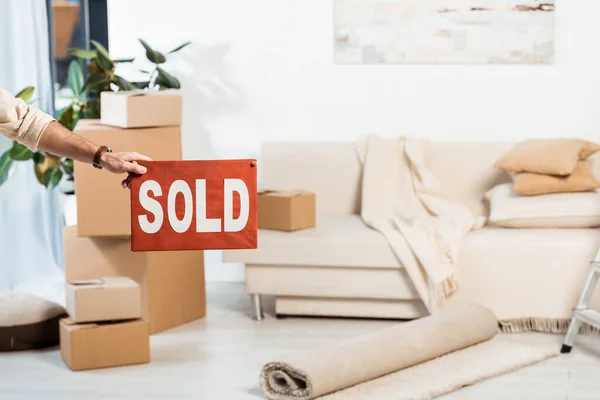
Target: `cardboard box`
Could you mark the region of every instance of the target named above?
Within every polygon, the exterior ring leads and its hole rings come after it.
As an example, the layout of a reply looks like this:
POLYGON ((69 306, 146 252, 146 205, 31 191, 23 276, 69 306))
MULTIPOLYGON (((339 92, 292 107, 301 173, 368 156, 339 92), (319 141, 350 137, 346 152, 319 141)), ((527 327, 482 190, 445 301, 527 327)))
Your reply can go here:
POLYGON ((139 284, 127 277, 104 277, 99 279, 77 280, 66 281, 66 309, 71 319, 77 323, 101 321, 110 321, 141 318, 141 292, 139 284))
POLYGON ((131 252, 131 239, 113 238, 92 238, 78 237, 76 226, 63 227, 63 239, 66 280, 75 280, 95 279, 114 276, 128 276, 140 285, 142 300, 142 318, 149 323, 151 335, 186 323, 205 316, 206 311, 203 251, 136 252, 131 252))
MULTIPOLYGON (((78 231, 80 236, 95 237, 105 236, 120 237, 127 237, 131 236, 130 194, 128 190, 122 188, 121 181, 127 176, 108 173, 103 170, 98 170, 90 164, 75 161, 74 165, 75 175, 75 191, 77 203, 77 209, 78 231)), ((134 151, 148 156, 157 161, 164 160, 181 160, 181 136, 179 127, 169 127, 127 130, 100 125, 99 120, 80 120, 73 131, 99 145, 107 145, 114 151, 134 151)))
POLYGON ((75 371, 144 363, 148 363, 150 359, 149 332, 147 323, 141 320, 137 320, 122 322, 113 322, 78 324, 69 318, 60 320, 60 341, 61 357, 70 368, 75 371))
POLYGON ((125 128, 159 127, 168 126, 179 126, 182 122, 182 98, 179 90, 150 91, 138 90, 132 91, 123 91, 115 92, 107 91, 101 93, 101 122, 102 124, 125 128))
POLYGON ((74 30, 79 22, 80 10, 80 4, 68 1, 53 1, 52 4, 53 26, 54 34, 54 57, 61 60, 69 58, 68 49, 72 41, 74 30))
POLYGON ((314 193, 302 190, 284 191, 269 190, 258 193, 258 228, 263 229, 270 229, 286 231, 293 231, 308 228, 315 227, 316 223, 316 197, 314 193))

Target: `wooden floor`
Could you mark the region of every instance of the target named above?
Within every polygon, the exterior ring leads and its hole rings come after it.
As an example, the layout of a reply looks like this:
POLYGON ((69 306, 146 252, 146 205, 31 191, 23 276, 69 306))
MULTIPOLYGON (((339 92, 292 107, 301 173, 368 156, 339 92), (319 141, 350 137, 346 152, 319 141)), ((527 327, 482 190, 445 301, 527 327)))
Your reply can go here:
MULTIPOLYGON (((0 355, 0 399, 46 400, 65 399, 232 399, 264 399, 258 385, 258 375, 263 364, 304 350, 335 343, 340 340, 385 327, 396 322, 355 320, 296 318, 278 320, 272 317, 273 302, 266 301, 267 318, 260 322, 251 320, 249 300, 244 294, 242 284, 210 284, 208 288, 208 314, 206 318, 152 337, 152 362, 148 365, 125 367, 73 373, 63 363, 57 349, 35 352, 25 352, 0 355)), ((572 354, 562 356, 468 388, 444 397, 443 400, 505 400, 509 399, 540 400, 568 399, 573 400, 600 400, 600 337, 582 337, 572 354)), ((562 336, 526 334, 519 337, 524 341, 541 340, 552 342, 559 348, 562 336)))

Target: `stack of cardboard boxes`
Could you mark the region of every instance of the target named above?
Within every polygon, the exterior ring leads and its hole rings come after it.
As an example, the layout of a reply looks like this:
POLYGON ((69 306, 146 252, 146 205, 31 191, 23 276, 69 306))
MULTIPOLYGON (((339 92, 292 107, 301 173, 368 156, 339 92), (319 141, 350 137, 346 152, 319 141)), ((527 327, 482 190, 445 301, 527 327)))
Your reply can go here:
MULTIPOLYGON (((124 177, 96 169, 90 164, 75 162, 75 191, 77 202, 77 225, 64 227, 63 235, 66 281, 85 281, 118 277, 129 277, 139 285, 141 304, 141 319, 148 324, 150 334, 157 333, 202 317, 206 314, 203 251, 145 252, 131 252, 131 218, 129 190, 122 188, 121 183, 124 177)), ((115 151, 134 151, 158 160, 182 160, 181 139, 181 121, 182 99, 177 91, 102 93, 102 120, 80 120, 73 131, 97 144, 107 145, 115 151)), ((65 321, 63 325, 70 326, 71 331, 78 330, 71 314, 71 320, 65 321)), ((103 301, 103 307, 119 301, 108 296, 103 301)), ((73 346, 72 352, 79 351, 73 346)))
POLYGON ((110 277, 101 279, 82 281, 68 281, 66 287, 68 318, 60 320, 61 357, 72 370, 82 370, 150 362, 149 329, 148 323, 141 319, 141 295, 140 286, 128 277, 110 277))

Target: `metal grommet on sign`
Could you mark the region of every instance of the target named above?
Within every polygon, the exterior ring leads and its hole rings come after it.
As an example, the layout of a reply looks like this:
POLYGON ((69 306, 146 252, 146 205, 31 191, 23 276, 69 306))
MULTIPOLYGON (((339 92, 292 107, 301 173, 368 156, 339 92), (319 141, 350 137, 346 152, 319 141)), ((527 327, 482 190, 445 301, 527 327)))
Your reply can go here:
POLYGON ((257 166, 257 162, 256 161, 252 161, 250 165, 252 166, 250 167, 254 167, 257 166))

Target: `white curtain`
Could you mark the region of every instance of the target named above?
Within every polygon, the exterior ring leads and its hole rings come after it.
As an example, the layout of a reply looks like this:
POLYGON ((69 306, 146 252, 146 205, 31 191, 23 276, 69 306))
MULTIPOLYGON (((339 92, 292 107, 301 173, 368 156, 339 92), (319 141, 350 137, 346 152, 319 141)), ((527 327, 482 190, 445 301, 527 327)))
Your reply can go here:
MULTIPOLYGON (((64 305, 64 280, 61 231, 63 222, 58 189, 49 191, 37 182, 31 161, 15 163, 10 178, 0 188, 0 292, 17 291, 35 294, 64 305)), ((49 47, 46 0, 0 0, 0 86, 13 93, 31 85, 35 86, 34 104, 45 112, 52 113, 52 82, 49 60, 49 47)), ((12 143, 2 136, 0 142, 0 152, 6 150, 12 143)))

